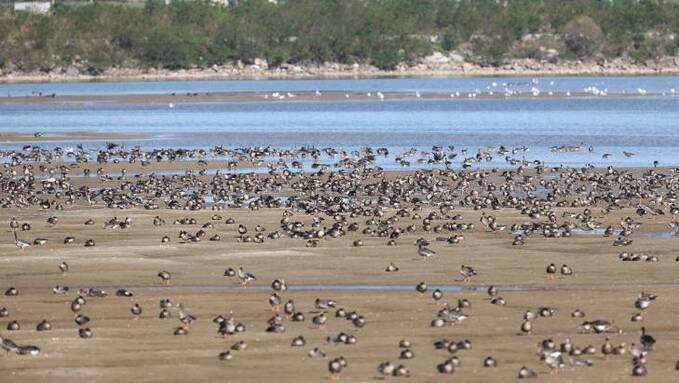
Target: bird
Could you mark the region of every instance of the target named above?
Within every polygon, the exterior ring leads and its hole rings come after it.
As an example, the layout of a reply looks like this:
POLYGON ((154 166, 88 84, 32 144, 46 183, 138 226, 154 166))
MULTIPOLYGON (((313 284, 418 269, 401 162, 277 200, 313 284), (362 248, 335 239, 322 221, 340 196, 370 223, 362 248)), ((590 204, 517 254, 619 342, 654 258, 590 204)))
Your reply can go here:
POLYGON ((534 371, 530 369, 525 366, 522 366, 519 371, 518 374, 518 378, 521 379, 532 378, 536 378, 538 374, 534 371))
POLYGON ((245 272, 243 269, 242 265, 238 268, 237 275, 238 277, 241 281, 241 285, 245 288, 247 287, 249 282, 257 280, 253 273, 245 272))
POLYGON ((416 285, 416 291, 423 295, 428 289, 428 288, 426 284, 427 283, 421 282, 420 283, 416 285))
POLYGON ((91 338, 93 337, 93 333, 91 329, 89 328, 80 328, 78 331, 79 337, 85 339, 91 338))
POLYGON ((642 326, 641 331, 640 342, 643 347, 648 350, 652 350, 656 341, 653 336, 652 336, 648 334, 647 335, 646 328, 642 326))
POLYGON ((191 324, 194 321, 198 319, 187 311, 182 303, 178 303, 178 315, 180 322, 181 322, 183 327, 188 328, 191 324))
POLYGON ((492 285, 488 287, 487 293, 491 299, 497 296, 499 292, 497 288, 493 285, 492 285))
POLYGON ((142 312, 142 308, 141 307, 138 303, 134 303, 134 304, 131 308, 131 313, 136 317, 133 319, 138 319, 142 312))
POLYGON ((420 256, 426 258, 424 259, 431 257, 437 253, 423 245, 419 245, 421 246, 418 246, 418 253, 420 256))
POLYGON ((484 367, 495 367, 497 366, 497 362, 493 357, 489 356, 484 359, 483 364, 484 367))
POLYGON ((317 298, 314 302, 314 307, 319 310, 328 310, 328 309, 336 307, 336 303, 335 300, 331 299, 323 299, 317 298))
POLYGON ((378 372, 379 373, 385 377, 385 378, 392 375, 393 374, 396 367, 395 365, 388 361, 379 364, 377 368, 378 372))
POLYGON ((293 339, 291 343, 291 347, 301 347, 306 345, 306 341, 304 337, 300 335, 294 338, 293 339))
POLYGON ((432 292, 432 298, 436 301, 438 301, 442 299, 443 295, 442 291, 439 289, 437 289, 432 292))
POLYGON ((547 267, 546 270, 547 276, 549 279, 553 278, 557 271, 556 265, 554 263, 550 263, 547 267))
POLYGON ((446 374, 451 374, 455 372, 455 365, 451 359, 449 359, 437 365, 437 370, 439 373, 446 374))
POLYGON ((643 364, 636 364, 633 366, 632 375, 635 376, 646 376, 647 374, 647 369, 645 365, 643 364))
POLYGON ((573 275, 573 271, 572 268, 571 268, 565 264, 563 264, 560 269, 560 272, 562 276, 571 276, 573 275))
POLYGON ((42 320, 36 327, 36 331, 48 331, 52 329, 52 325, 49 321, 45 320, 42 320))
POLYGON ((400 354, 399 358, 402 359, 411 359, 415 356, 412 350, 408 349, 403 349, 400 354))
POLYGON ((280 308, 281 302, 281 297, 275 292, 270 295, 269 300, 270 305, 273 312, 278 312, 280 308))
POLYGON ((62 273, 66 273, 69 269, 69 265, 64 261, 59 265, 59 269, 60 269, 62 273))
POLYGON ((316 347, 308 352, 308 356, 312 358, 325 358, 326 356, 325 352, 324 352, 317 347, 316 347))
POLYGON ((172 277, 171 273, 167 271, 162 271, 157 274, 157 275, 161 280, 162 283, 168 285, 170 284, 170 281, 172 277))
POLYGON ((218 355, 218 359, 223 361, 227 361, 233 359, 233 354, 230 352, 232 351, 226 350, 228 351, 220 352, 218 355))
POLYGON ((286 285, 285 280, 281 279, 277 279, 272 282, 271 286, 274 291, 286 291, 288 288, 287 283, 286 285))
POLYGON ((328 369, 331 375, 330 376, 331 380, 338 380, 342 371, 346 366, 347 364, 343 357, 340 357, 333 359, 328 362, 328 369))
POLYGON ((23 251, 25 249, 32 246, 31 245, 29 242, 19 239, 16 231, 13 231, 16 244, 17 248, 18 248, 23 251))
POLYGON ((318 315, 317 315, 312 318, 312 323, 319 327, 322 327, 327 321, 327 316, 324 314, 326 313, 322 313, 318 315))
POLYGON ((477 275, 476 271, 472 266, 468 266, 462 265, 460 269, 460 273, 463 277, 463 281, 466 282, 470 282, 472 277, 477 275))

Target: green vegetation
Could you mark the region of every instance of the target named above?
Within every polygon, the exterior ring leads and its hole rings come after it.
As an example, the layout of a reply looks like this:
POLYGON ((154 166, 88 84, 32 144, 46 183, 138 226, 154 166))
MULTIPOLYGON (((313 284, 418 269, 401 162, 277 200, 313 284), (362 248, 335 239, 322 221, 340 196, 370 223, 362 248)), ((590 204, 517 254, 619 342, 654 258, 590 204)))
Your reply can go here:
POLYGON ((412 62, 435 51, 458 51, 466 60, 484 65, 499 65, 513 58, 530 58, 556 61, 579 58, 604 58, 627 57, 642 62, 676 54, 679 41, 679 2, 666 0, 291 0, 279 0, 277 5, 265 0, 239 0, 228 6, 205 1, 174 1, 168 6, 161 0, 150 0, 142 4, 127 4, 123 2, 57 3, 48 15, 16 13, 9 6, 0 6, 0 67, 24 71, 39 70, 46 71, 75 64, 86 65, 92 73, 110 67, 162 67, 172 69, 210 66, 239 60, 247 64, 263 57, 271 67, 287 63, 369 63, 389 70, 402 62, 412 62))

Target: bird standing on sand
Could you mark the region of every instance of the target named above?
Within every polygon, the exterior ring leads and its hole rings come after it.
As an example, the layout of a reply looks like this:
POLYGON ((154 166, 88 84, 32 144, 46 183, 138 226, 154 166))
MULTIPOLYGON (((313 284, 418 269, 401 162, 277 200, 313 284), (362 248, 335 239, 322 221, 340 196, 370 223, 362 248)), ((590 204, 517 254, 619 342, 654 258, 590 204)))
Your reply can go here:
POLYGON ((131 308, 131 313, 135 316, 134 320, 138 319, 142 312, 142 308, 141 307, 138 303, 134 303, 134 304, 131 308))
POLYGON ((347 365, 347 363, 344 357, 340 356, 340 357, 334 359, 328 362, 328 369, 331 375, 331 377, 330 375, 331 380, 337 380, 340 378, 340 374, 342 371, 347 365))
POLYGON ((63 262, 59 265, 59 269, 63 272, 61 273, 66 273, 69 269, 69 265, 65 262, 63 262))
POLYGON ((524 366, 519 370, 518 377, 520 379, 533 378, 537 377, 537 373, 534 371, 530 369, 525 366, 524 366))
POLYGON ((157 274, 157 275, 161 280, 163 284, 168 285, 170 284, 170 281, 172 277, 171 273, 167 271, 162 271, 157 274))
POLYGON ((14 231, 14 236, 17 248, 18 248, 23 251, 26 248, 31 247, 31 244, 28 242, 24 240, 19 239, 16 231, 14 231))
POLYGON ((242 265, 240 265, 238 270, 237 275, 240 280, 241 280, 241 284, 243 287, 247 287, 248 283, 256 280, 256 278, 253 273, 245 272, 243 269, 242 265))
POLYGON ((281 303, 281 298, 275 291, 269 298, 269 302, 271 306, 272 311, 277 313, 279 311, 281 303))
POLYGON ((418 246, 418 254, 426 259, 436 254, 436 252, 430 249, 423 245, 419 245, 421 246, 418 246))
POLYGON ((646 328, 642 326, 641 331, 640 342, 643 347, 648 350, 652 350, 656 341, 652 336, 646 333, 646 328))
POLYGON ((460 269, 460 273, 463 277, 463 281, 466 282, 470 282, 472 277, 478 275, 476 271, 472 266, 468 266, 462 265, 460 269))

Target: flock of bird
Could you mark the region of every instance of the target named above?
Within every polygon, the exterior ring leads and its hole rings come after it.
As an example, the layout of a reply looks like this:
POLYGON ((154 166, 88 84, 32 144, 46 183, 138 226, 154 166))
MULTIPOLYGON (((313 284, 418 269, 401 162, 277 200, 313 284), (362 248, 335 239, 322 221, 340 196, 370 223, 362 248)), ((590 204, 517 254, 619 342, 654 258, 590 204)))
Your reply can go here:
MULTIPOLYGON (((63 210, 100 206, 118 212, 136 208, 159 212, 150 223, 116 216, 102 223, 87 217, 82 225, 100 225, 112 233, 148 224, 177 232, 154 240, 161 243, 176 242, 188 244, 209 240, 215 242, 226 240, 219 234, 210 234, 218 225, 231 226, 236 233, 234 241, 254 244, 287 239, 300 241, 306 247, 315 247, 327 239, 352 235, 383 239, 386 246, 412 246, 412 252, 424 260, 438 257, 437 247, 462 243, 467 232, 510 233, 512 246, 524 246, 534 238, 565 238, 580 232, 593 232, 612 239, 611 246, 627 248, 647 217, 678 215, 679 169, 631 171, 587 166, 580 168, 548 167, 541 161, 512 158, 528 148, 485 148, 473 154, 453 147, 435 147, 419 156, 418 163, 443 167, 391 174, 374 165, 376 156, 389 156, 388 148, 367 148, 352 153, 332 148, 305 148, 289 149, 261 148, 161 149, 148 151, 111 144, 100 150, 61 148, 46 149, 35 145, 0 153, 5 161, 0 178, 0 207, 19 211, 33 209, 41 211, 48 228, 57 227, 63 210), (168 174, 132 174, 124 169, 119 175, 108 175, 104 169, 108 163, 145 167, 157 162, 198 161, 199 170, 168 174), (279 210, 281 219, 275 228, 258 225, 249 227, 221 214, 228 208, 279 210), (201 223, 188 216, 169 223, 161 216, 164 209, 187 212, 210 209, 215 211, 210 222, 201 223), (620 220, 619 225, 604 227, 600 218, 630 207, 634 213, 620 220), (495 212, 505 209, 519 212, 525 219, 525 223, 503 224, 495 212), (504 156, 511 167, 486 169, 476 166, 494 156, 504 156), (255 163, 268 169, 267 173, 229 172, 244 163, 255 163), (208 158, 227 158, 226 170, 209 174, 208 158), (74 175, 92 163, 97 167, 97 187, 88 186, 89 171, 74 175), (479 223, 465 220, 461 211, 482 211, 479 223), (302 222, 302 215, 311 219, 311 224, 302 222), (459 154, 459 168, 453 167, 459 154)), ((630 355, 632 376, 647 375, 646 361, 654 349, 655 339, 642 325, 638 343, 613 345, 607 337, 602 347, 576 345, 568 338, 561 344, 546 338, 537 345, 537 356, 550 370, 594 365, 588 355, 630 355)), ((319 298, 313 302, 314 311, 307 313, 298 309, 293 300, 282 297, 289 287, 283 278, 272 281, 269 302, 273 315, 264 325, 267 333, 285 333, 286 321, 301 322, 308 320, 315 328, 323 327, 331 317, 348 320, 357 330, 367 325, 368 319, 358 312, 339 308, 333 299, 319 298)), ((88 299, 106 297, 108 292, 94 287, 80 289, 69 305, 81 339, 95 337, 90 317, 86 315, 88 299)), ((33 223, 12 216, 7 225, 20 252, 51 245, 51 238, 29 238, 33 223)), ((451 355, 435 365, 438 373, 453 374, 460 364, 463 351, 472 347, 471 340, 440 340, 432 346, 451 355)), ((458 325, 470 317, 471 302, 461 297, 456 304, 439 306, 430 327, 458 325)), ((178 319, 175 336, 187 335, 195 318, 184 306, 163 298, 159 303, 159 320, 178 319)), ((404 363, 415 357, 409 341, 404 338, 399 344, 401 364, 385 361, 376 367, 381 376, 407 377, 414 375, 404 363)), ((550 307, 527 310, 517 328, 517 335, 531 334, 537 317, 552 317, 558 309, 550 307)), ((226 337, 246 331, 246 326, 231 313, 213 318, 220 336, 226 337)), ((580 327, 582 333, 620 333, 620 329, 607 319, 585 320, 580 327)), ((223 277, 236 279, 244 289, 258 281, 253 271, 241 267, 225 269, 223 277)), ((18 355, 40 355, 40 346, 17 344, 3 334, 1 348, 18 355)), ((547 278, 571 278, 576 272, 566 264, 549 263, 545 268, 547 278)), ((639 322, 657 295, 642 292, 633 305, 638 311, 630 321, 639 322)), ((335 380, 349 367, 348 358, 341 356, 327 360, 329 375, 335 380)), ((63 238, 64 246, 96 246, 95 241, 76 232, 63 238)), ((461 283, 466 284, 482 273, 476 266, 460 264, 461 283)), ((341 333, 328 337, 327 344, 355 344, 357 334, 341 333)), ((240 340, 216 357, 224 362, 232 359, 235 353, 249 346, 240 340)), ((621 252, 620 260, 660 261, 658 256, 621 252)), ((506 305, 496 286, 487 289, 491 305, 506 305)), ((417 149, 398 154, 394 160, 407 167, 417 149)), ((164 286, 172 283, 172 270, 160 270, 156 277, 164 286)), ((135 302, 130 308, 131 320, 137 319, 146 308, 135 302)), ((518 378, 532 378, 538 374, 525 365, 517 373, 518 378)), ((292 339, 290 347, 307 347, 304 334, 292 339)), ((483 361, 483 367, 494 368, 500 362, 490 354, 483 361)), ((430 289, 425 281, 417 283, 413 289, 424 296, 430 289)), ((7 333, 21 329, 19 321, 12 320, 5 325, 7 333)), ((319 346, 308 352, 310 358, 327 358, 319 346)), ((53 327, 46 319, 37 325, 36 331, 50 331, 53 327)), ((70 289, 66 286, 55 286, 54 295, 67 295, 70 289)), ((135 293, 122 287, 114 295, 131 298, 135 293)), ((20 292, 12 286, 5 292, 6 302, 20 292)), ((399 272, 399 266, 390 261, 384 272, 399 272)), ((64 261, 57 266, 61 273, 68 273, 71 267, 64 261)), ((0 318, 12 319, 10 310, 0 308, 0 318)), ((440 289, 431 292, 434 302, 443 299, 440 289)), ((583 318, 585 313, 578 309, 571 313, 572 318, 583 318)), ((669 228, 676 234, 679 222, 670 221, 669 228)), ((355 239, 350 246, 361 247, 364 240, 355 239)))

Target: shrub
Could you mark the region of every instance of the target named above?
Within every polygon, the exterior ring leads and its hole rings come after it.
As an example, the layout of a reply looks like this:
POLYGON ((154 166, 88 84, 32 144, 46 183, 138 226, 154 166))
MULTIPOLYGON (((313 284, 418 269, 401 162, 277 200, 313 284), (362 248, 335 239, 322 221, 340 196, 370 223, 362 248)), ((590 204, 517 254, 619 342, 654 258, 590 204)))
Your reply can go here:
POLYGON ((566 46, 570 52, 574 53, 578 57, 590 56, 598 50, 603 40, 603 33, 601 29, 593 19, 587 16, 579 16, 569 22, 565 27, 564 34, 566 46))

